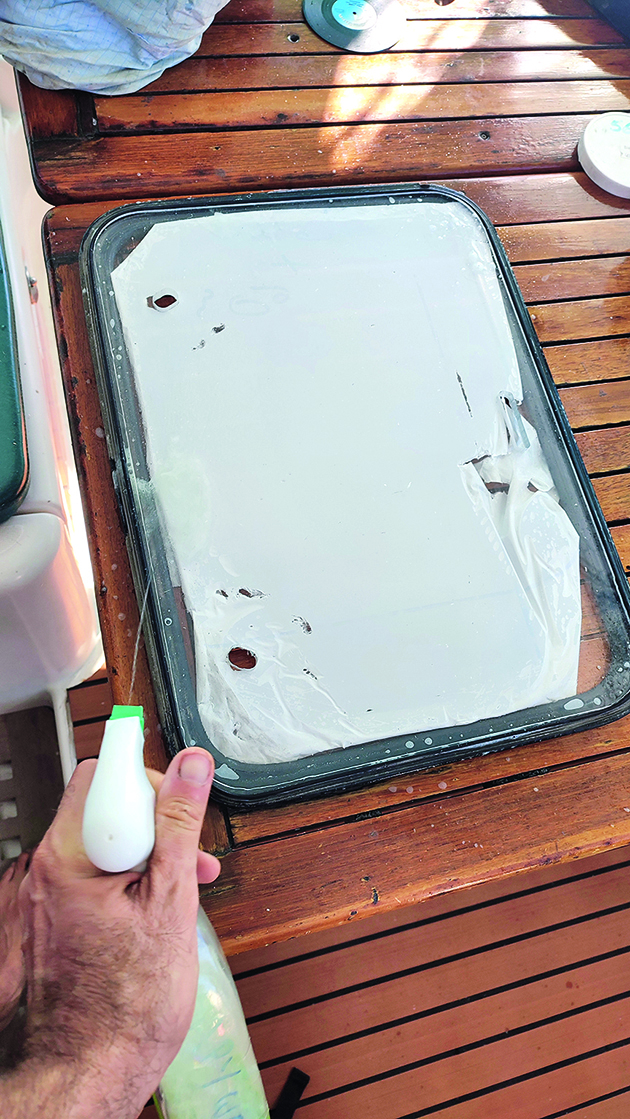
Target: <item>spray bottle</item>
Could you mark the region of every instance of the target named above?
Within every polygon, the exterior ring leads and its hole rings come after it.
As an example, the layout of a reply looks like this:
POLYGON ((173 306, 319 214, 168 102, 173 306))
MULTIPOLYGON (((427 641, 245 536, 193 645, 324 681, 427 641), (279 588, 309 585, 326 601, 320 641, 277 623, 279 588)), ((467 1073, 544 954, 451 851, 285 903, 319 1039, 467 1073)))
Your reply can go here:
MULTIPOLYGON (((199 962, 199 982, 192 1023, 180 1051, 165 1074, 154 1098, 162 1119, 269 1119, 269 1112, 236 988, 215 932, 200 907, 197 923, 199 962)), ((104 871, 121 872, 133 869, 143 870, 155 842, 155 794, 145 772, 143 758, 143 712, 141 707, 115 706, 106 727, 99 758, 85 806, 83 824, 83 844, 90 862, 104 871)))

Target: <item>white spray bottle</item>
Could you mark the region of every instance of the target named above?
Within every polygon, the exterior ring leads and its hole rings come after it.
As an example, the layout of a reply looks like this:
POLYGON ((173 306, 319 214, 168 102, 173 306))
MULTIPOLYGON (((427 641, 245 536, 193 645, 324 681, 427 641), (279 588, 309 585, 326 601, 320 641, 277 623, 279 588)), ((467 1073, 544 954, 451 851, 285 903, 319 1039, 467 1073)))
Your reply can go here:
MULTIPOLYGON (((269 1119, 269 1112, 238 995, 216 934, 200 907, 197 922, 197 934, 200 972, 196 1002, 191 1026, 178 1055, 167 1070, 156 1093, 156 1103, 163 1119, 269 1119)), ((86 801, 83 823, 83 842, 89 860, 100 869, 113 872, 144 868, 155 841, 155 795, 145 772, 143 758, 143 708, 115 706, 106 728, 94 777, 86 801)))

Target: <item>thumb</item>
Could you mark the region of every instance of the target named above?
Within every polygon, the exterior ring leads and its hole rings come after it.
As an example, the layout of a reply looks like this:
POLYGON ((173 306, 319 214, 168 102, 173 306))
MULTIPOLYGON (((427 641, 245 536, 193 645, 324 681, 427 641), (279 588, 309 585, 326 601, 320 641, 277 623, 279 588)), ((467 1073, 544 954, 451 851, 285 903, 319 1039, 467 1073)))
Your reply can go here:
POLYGON ((191 747, 183 750, 171 762, 160 787, 156 803, 156 833, 155 844, 150 863, 151 877, 160 876, 171 882, 176 879, 185 882, 189 877, 196 883, 196 871, 200 834, 211 786, 215 762, 205 749, 191 747))

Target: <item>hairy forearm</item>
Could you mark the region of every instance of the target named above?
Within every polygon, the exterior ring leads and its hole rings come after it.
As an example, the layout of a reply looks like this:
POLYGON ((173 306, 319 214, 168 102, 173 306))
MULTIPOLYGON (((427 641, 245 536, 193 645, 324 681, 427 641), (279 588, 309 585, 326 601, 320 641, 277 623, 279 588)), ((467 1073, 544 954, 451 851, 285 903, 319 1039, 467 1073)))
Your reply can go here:
POLYGON ((107 1075, 107 1070, 96 1070, 82 1064, 65 1060, 44 1060, 28 1058, 12 1071, 0 1076, 0 1095, 3 1119, 68 1119, 137 1119, 145 1101, 139 1103, 132 1085, 126 1084, 122 1093, 116 1090, 116 1079, 112 1082, 107 1075))

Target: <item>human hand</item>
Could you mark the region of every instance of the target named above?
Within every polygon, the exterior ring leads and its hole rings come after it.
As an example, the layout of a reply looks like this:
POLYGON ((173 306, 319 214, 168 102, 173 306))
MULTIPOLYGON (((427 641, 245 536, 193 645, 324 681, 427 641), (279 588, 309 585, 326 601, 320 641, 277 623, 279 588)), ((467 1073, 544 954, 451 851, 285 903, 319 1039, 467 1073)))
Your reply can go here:
MULTIPOLYGON (((96 763, 86 761, 78 767, 65 793, 55 821, 34 854, 28 875, 20 888, 20 907, 25 930, 24 950, 28 992, 26 1065, 73 1070, 73 1082, 64 1084, 64 1116, 68 1119, 91 1119, 98 1108, 103 1119, 135 1119, 179 1049, 192 1019, 198 976, 196 917, 198 905, 197 878, 208 883, 220 873, 218 859, 198 851, 199 836, 212 779, 212 760, 205 750, 191 748, 177 755, 165 775, 149 774, 157 790, 155 847, 145 873, 102 874, 88 861, 81 843, 83 808, 96 763)), ((39 1106, 37 1115, 48 1116, 39 1106)))
POLYGON ((28 870, 30 855, 24 852, 11 864, 7 866, 0 880, 0 1032, 9 1024, 17 1009, 24 985, 24 972, 22 948, 22 928, 18 902, 18 891, 28 870))

